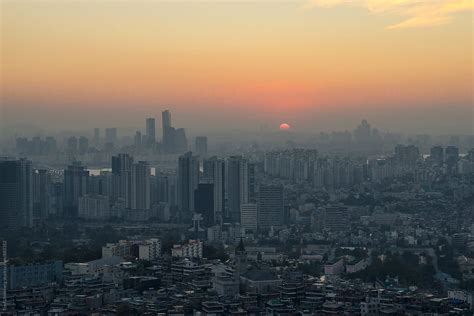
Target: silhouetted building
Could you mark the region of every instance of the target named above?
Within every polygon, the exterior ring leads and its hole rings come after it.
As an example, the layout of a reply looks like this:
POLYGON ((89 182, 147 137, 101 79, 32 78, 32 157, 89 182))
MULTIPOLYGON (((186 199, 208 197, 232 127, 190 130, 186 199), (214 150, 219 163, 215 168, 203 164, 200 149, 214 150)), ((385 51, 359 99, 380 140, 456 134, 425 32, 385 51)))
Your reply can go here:
POLYGON ((64 170, 64 205, 65 215, 68 217, 77 217, 78 211, 78 198, 86 194, 87 194, 89 173, 80 162, 75 162, 64 170))
POLYGON ((33 189, 34 211, 34 219, 37 220, 44 221, 49 216, 51 204, 50 200, 51 196, 51 176, 47 170, 42 169, 36 170, 33 174, 33 189))
POLYGON ((214 211, 214 185, 211 183, 200 183, 194 193, 194 211, 203 215, 205 227, 209 227, 215 224, 214 211))
POLYGON ((228 210, 227 219, 231 222, 240 222, 240 205, 243 204, 248 203, 249 192, 248 173, 248 162, 240 156, 231 156, 227 162, 227 186, 228 210))
POLYGON ((148 163, 144 161, 140 161, 140 162, 132 164, 131 175, 131 209, 150 209, 150 167, 148 163))
POLYGON ((199 180, 199 162, 197 157, 193 156, 191 152, 185 154, 180 156, 178 160, 178 208, 180 211, 182 220, 185 221, 190 219, 194 210, 194 193, 198 186, 199 180))
POLYGON ((146 144, 148 148, 152 148, 155 146, 156 140, 156 139, 155 118, 147 118, 146 121, 146 144))
POLYGON ((33 174, 31 161, 23 159, 17 160, 11 160, 4 158, 0 160, 0 227, 7 228, 15 228, 25 226, 31 227, 33 224, 33 174))
POLYGON ((112 191, 111 189, 112 200, 115 201, 120 198, 124 200, 127 207, 131 207, 131 172, 132 168, 133 158, 127 154, 120 154, 112 157, 112 191))

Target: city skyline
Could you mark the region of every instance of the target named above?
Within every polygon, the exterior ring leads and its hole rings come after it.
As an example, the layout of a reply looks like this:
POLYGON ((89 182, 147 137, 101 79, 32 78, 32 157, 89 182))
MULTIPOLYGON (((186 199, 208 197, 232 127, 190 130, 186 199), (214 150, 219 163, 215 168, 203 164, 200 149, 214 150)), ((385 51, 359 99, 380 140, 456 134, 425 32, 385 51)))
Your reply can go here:
POLYGON ((473 134, 472 5, 467 1, 407 1, 398 4, 388 1, 289 1, 279 2, 261 1, 237 3, 223 1, 195 2, 166 2, 140 1, 138 5, 127 2, 2 1, 2 70, 1 113, 3 126, 37 126, 42 129, 93 127, 99 123, 121 127, 140 124, 143 116, 156 117, 167 107, 181 119, 178 123, 198 132, 228 129, 256 129, 260 126, 288 122, 295 131, 341 130, 364 118, 395 132, 459 134, 473 134))

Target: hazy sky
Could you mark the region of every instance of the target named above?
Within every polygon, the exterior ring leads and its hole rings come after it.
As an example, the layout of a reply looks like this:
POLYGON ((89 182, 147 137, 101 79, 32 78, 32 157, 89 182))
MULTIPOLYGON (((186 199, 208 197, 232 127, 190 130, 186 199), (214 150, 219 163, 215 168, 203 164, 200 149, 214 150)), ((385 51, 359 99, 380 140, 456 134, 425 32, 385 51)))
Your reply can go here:
POLYGON ((473 72, 473 0, 343 0, 231 1, 227 0, 193 1, 29 0, 1 0, 1 104, 4 123, 29 124, 46 128, 78 128, 109 125, 130 126, 142 124, 146 115, 159 117, 162 110, 169 107, 177 124, 198 131, 213 128, 252 128, 287 121, 296 129, 314 130, 351 128, 364 117, 374 125, 395 131, 447 133, 474 133, 473 72))

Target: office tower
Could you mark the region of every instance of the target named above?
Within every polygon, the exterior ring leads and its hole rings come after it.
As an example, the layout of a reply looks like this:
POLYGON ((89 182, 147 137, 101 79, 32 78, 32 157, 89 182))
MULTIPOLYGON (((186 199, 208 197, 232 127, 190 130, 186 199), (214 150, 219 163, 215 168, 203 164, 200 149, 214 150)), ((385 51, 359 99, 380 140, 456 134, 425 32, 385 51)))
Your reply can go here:
POLYGON ((117 128, 106 128, 105 131, 105 135, 106 141, 107 143, 116 144, 117 140, 117 128))
POLYGON ((142 146, 142 135, 140 131, 136 131, 134 138, 134 146, 136 151, 139 152, 141 151, 143 147, 142 146))
POLYGON ((156 140, 155 122, 155 118, 147 118, 146 121, 146 142, 147 148, 152 148, 155 146, 156 140))
POLYGON ((119 199, 123 199, 127 207, 130 207, 131 203, 131 172, 132 168, 133 158, 127 154, 119 154, 116 156, 112 156, 112 201, 116 201, 119 199))
POLYGON ((195 146, 197 154, 201 156, 206 156, 207 154, 208 147, 207 143, 208 141, 207 136, 197 136, 195 140, 195 146))
POLYGON ((227 187, 228 209, 227 219, 232 222, 240 222, 240 205, 248 203, 248 162, 240 156, 233 156, 228 159, 227 164, 227 187))
POLYGON ((174 133, 174 151, 178 153, 182 153, 187 151, 187 141, 186 134, 184 128, 177 128, 174 133))
POLYGON ((440 165, 442 165, 444 161, 444 151, 443 147, 439 146, 435 146, 431 148, 430 153, 430 158, 433 163, 440 165))
POLYGON ((88 193, 88 185, 89 171, 82 166, 80 162, 74 162, 73 164, 68 166, 66 170, 64 170, 64 208, 66 217, 77 217, 78 211, 78 198, 88 193))
POLYGON ((258 210, 258 230, 267 230, 274 226, 278 226, 283 225, 284 219, 283 187, 275 185, 260 185, 259 189, 258 210))
POLYGON ((181 220, 188 221, 191 217, 194 210, 194 192, 196 188, 197 190, 199 179, 199 162, 197 157, 193 156, 191 152, 185 154, 180 156, 178 160, 178 208, 181 213, 181 220))
POLYGON ((0 160, 0 227, 5 228, 16 228, 25 226, 32 227, 33 223, 33 194, 32 165, 31 161, 23 159, 17 160, 11 160, 4 158, 0 160))
POLYGON ((68 155, 73 156, 77 154, 78 148, 78 141, 76 137, 72 136, 67 139, 67 144, 66 151, 68 155))
POLYGON ((78 148, 79 155, 83 155, 87 153, 89 146, 88 138, 83 136, 82 135, 79 139, 79 143, 78 148))
POLYGON ((100 142, 100 129, 98 128, 94 128, 94 144, 95 146, 99 146, 100 142))
POLYGON ((331 206, 325 207, 324 212, 324 229, 332 231, 345 231, 349 230, 349 212, 347 207, 343 206, 335 205, 337 206, 331 206))
POLYGON ((194 193, 194 211, 203 215, 204 221, 205 226, 208 227, 213 226, 215 222, 214 213, 214 185, 211 183, 200 183, 194 193))
POLYGON ((253 233, 257 232, 257 225, 258 221, 257 212, 257 204, 253 203, 249 203, 247 204, 243 204, 241 205, 240 214, 241 218, 240 219, 241 227, 245 230, 246 234, 248 232, 253 232, 253 233))
POLYGON ((33 205, 34 213, 34 219, 37 220, 43 221, 49 216, 51 203, 50 201, 51 193, 51 176, 48 171, 43 169, 39 169, 34 171, 33 176, 33 193, 34 207, 33 205))
POLYGON ((131 209, 150 209, 150 167, 148 163, 144 161, 140 161, 132 164, 131 175, 131 209))

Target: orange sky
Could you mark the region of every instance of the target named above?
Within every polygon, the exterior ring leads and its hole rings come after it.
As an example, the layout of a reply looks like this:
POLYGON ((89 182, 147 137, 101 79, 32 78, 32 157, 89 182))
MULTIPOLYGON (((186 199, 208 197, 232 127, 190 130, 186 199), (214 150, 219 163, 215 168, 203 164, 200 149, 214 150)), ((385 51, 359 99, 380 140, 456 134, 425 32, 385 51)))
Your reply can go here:
MULTIPOLYGON (((204 1, 142 1, 80 0, 16 1, 1 0, 1 59, 2 83, 1 99, 4 118, 12 121, 17 120, 57 118, 87 110, 116 116, 113 121, 123 123, 134 113, 136 120, 153 112, 158 116, 163 107, 170 108, 179 115, 202 112, 245 113, 261 120, 285 120, 290 114, 292 120, 306 122, 310 113, 358 113, 362 116, 382 117, 392 111, 410 111, 416 109, 426 113, 448 107, 458 109, 449 120, 461 119, 450 123, 461 132, 472 133, 473 83, 473 68, 472 57, 473 31, 472 2, 460 0, 392 1, 385 0, 241 1, 212 0, 204 1)), ((436 124, 439 115, 428 120, 425 124, 436 124)))

